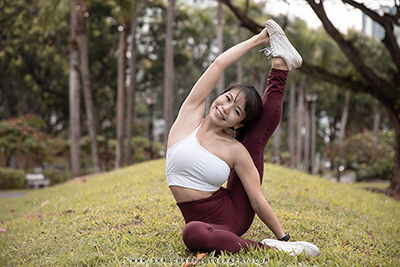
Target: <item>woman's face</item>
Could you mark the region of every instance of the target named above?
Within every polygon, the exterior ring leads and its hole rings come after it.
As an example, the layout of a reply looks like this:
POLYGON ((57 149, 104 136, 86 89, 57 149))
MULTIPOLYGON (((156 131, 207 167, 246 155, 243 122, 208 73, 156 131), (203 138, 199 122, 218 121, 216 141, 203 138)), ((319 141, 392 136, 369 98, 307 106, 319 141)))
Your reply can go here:
POLYGON ((245 100, 242 94, 240 94, 238 89, 233 89, 219 96, 212 104, 209 113, 213 122, 218 125, 224 128, 228 128, 233 127, 236 129, 242 126, 241 121, 246 117, 245 110, 245 100))

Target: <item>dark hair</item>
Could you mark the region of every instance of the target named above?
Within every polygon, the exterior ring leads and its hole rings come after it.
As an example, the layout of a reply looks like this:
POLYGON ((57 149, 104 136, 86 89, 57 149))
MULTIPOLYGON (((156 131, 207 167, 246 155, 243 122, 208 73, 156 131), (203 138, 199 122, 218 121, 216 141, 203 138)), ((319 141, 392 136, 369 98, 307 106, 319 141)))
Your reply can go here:
POLYGON ((261 116, 262 112, 262 100, 259 94, 255 88, 251 84, 245 83, 236 83, 238 84, 233 84, 228 87, 223 91, 221 95, 226 93, 234 89, 238 89, 238 96, 242 94, 245 98, 245 106, 244 111, 246 116, 240 123, 244 125, 237 129, 235 137, 238 141, 242 141, 245 134, 251 127, 256 120, 261 116))

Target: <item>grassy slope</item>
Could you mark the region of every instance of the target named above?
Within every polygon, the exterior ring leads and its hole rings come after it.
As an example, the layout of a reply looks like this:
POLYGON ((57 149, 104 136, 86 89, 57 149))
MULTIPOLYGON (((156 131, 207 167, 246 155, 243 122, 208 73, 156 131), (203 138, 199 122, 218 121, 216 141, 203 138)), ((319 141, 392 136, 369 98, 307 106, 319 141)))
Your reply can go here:
MULTIPOLYGON (((8 231, 0 236, 0 266, 29 265, 33 266, 46 265, 89 265, 136 265, 130 259, 144 259, 151 263, 153 259, 160 260, 183 260, 195 257, 196 253, 187 250, 179 237, 184 224, 179 211, 168 189, 165 178, 165 160, 158 160, 132 166, 128 168, 99 175, 83 181, 73 181, 66 184, 34 192, 21 199, 0 199, 0 228, 4 228, 8 231)), ((286 265, 332 265, 393 266, 400 265, 400 243, 399 239, 400 203, 381 195, 362 190, 359 185, 350 185, 338 184, 291 170, 267 164, 265 170, 265 177, 263 187, 264 194, 280 219, 285 230, 291 233, 293 240, 303 240, 313 242, 320 247, 321 255, 316 259, 303 256, 292 257, 284 253, 277 253, 271 250, 251 251, 237 255, 207 255, 205 259, 209 261, 235 262, 249 260, 246 265, 259 266, 261 260, 268 259, 269 266, 286 265)), ((260 241, 264 238, 273 238, 272 234, 257 217, 251 228, 243 237, 260 241)), ((154 266, 170 265, 175 266, 184 264, 161 264, 157 261, 154 266)), ((222 264, 208 263, 212 266, 222 264)))

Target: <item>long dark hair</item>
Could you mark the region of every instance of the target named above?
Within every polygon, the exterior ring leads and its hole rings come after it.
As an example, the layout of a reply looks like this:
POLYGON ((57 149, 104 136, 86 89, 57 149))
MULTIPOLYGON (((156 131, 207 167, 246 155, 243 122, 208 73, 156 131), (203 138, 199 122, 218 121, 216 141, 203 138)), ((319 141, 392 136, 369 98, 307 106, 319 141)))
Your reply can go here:
POLYGON ((251 127, 257 119, 261 116, 262 112, 262 100, 259 94, 255 88, 251 84, 245 83, 236 83, 238 84, 233 84, 228 87, 223 91, 221 95, 226 93, 234 89, 238 89, 238 96, 242 94, 245 98, 245 106, 244 111, 246 115, 244 119, 240 123, 244 125, 236 130, 235 138, 241 142, 245 134, 251 127))

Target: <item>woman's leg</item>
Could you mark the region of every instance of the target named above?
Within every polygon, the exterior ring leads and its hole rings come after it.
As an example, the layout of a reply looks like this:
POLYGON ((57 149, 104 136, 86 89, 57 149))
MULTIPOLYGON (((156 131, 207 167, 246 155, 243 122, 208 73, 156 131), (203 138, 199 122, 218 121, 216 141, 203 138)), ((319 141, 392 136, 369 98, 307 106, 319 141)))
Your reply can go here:
POLYGON ((256 247, 265 247, 262 243, 252 241, 241 238, 237 235, 230 231, 223 229, 224 226, 207 223, 199 221, 192 221, 185 226, 182 233, 182 238, 186 246, 191 250, 195 251, 199 251, 210 252, 215 250, 219 252, 220 251, 227 251, 233 253, 238 253, 242 247, 245 250, 247 250, 249 246, 256 247))
MULTIPOLYGON (((261 116, 249 131, 246 133, 242 142, 249 152, 260 175, 260 183, 262 183, 263 176, 264 156, 264 149, 269 139, 275 130, 281 119, 284 93, 288 71, 283 69, 271 68, 265 92, 263 96, 263 111, 261 116)), ((235 231, 239 236, 246 232, 252 223, 255 214, 250 204, 249 200, 240 180, 236 173, 232 171, 228 180, 227 188, 241 217, 242 224, 238 225, 235 231)), ((279 63, 279 58, 275 60, 279 63)))

